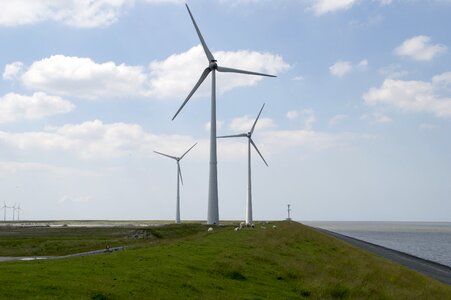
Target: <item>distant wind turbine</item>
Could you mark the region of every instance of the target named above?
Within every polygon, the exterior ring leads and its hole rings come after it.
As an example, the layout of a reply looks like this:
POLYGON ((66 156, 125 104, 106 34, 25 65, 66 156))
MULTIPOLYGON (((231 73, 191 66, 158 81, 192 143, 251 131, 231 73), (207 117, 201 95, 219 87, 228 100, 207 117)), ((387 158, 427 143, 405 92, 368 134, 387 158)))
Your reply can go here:
POLYGON ((218 66, 217 61, 212 54, 206 44, 187 4, 186 5, 187 9, 192 21, 209 63, 208 67, 204 70, 199 79, 172 119, 173 121, 195 92, 206 78, 211 71, 212 75, 211 104, 210 136, 210 159, 208 203, 208 207, 207 224, 219 224, 218 193, 217 166, 217 153, 216 130, 216 71, 223 72, 235 73, 273 77, 277 76, 260 73, 241 70, 218 66))
POLYGON ((20 203, 16 209, 17 209, 17 219, 19 222, 20 218, 20 211, 22 210, 20 206, 20 203))
POLYGON ((13 211, 13 219, 12 219, 14 222, 15 218, 16 205, 15 203, 12 207, 13 211))
POLYGON ((250 131, 246 133, 233 135, 222 136, 218 136, 218 138, 225 138, 246 137, 248 140, 248 193, 246 211, 246 221, 245 219, 246 224, 253 224, 252 201, 252 196, 251 173, 251 145, 253 146, 267 167, 268 165, 266 161, 255 144, 252 139, 252 135, 258 120, 265 105, 264 103, 257 117, 254 122, 250 131))
POLYGON ((175 221, 178 225, 180 222, 180 182, 181 182, 183 186, 183 180, 180 165, 180 161, 193 147, 197 145, 197 143, 196 143, 188 149, 181 157, 177 157, 166 154, 160 152, 154 151, 156 153, 167 157, 176 160, 177 164, 177 191, 176 210, 176 217, 175 221))
POLYGON ((4 204, 2 208, 4 211, 4 222, 6 222, 6 212, 9 207, 7 206, 5 201, 4 200, 4 204))

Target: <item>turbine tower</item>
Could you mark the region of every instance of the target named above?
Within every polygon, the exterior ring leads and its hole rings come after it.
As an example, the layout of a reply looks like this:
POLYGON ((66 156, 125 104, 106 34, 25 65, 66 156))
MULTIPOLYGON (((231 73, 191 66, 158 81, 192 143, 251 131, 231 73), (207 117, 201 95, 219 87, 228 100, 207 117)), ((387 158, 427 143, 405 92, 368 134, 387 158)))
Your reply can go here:
POLYGON ((198 88, 206 78, 211 71, 212 75, 211 98, 210 140, 209 184, 208 201, 208 207, 207 224, 219 224, 218 193, 217 166, 217 153, 216 130, 216 71, 221 72, 235 73, 273 77, 277 76, 260 73, 247 71, 219 66, 216 59, 214 57, 207 46, 195 21, 193 16, 187 4, 186 5, 187 9, 198 36, 208 60, 208 67, 204 70, 199 79, 172 119, 173 121, 198 88))
POLYGON ((222 136, 217 137, 220 138, 225 138, 246 137, 248 140, 248 191, 246 211, 246 221, 245 219, 246 224, 253 224, 252 201, 252 196, 251 173, 251 145, 253 146, 267 167, 268 165, 259 150, 251 138, 258 120, 265 105, 264 103, 257 117, 254 122, 250 131, 246 133, 241 134, 222 136))
POLYGON ((177 189, 176 210, 176 214, 175 223, 180 224, 180 182, 181 182, 183 186, 183 180, 180 165, 180 160, 198 143, 196 143, 188 149, 181 157, 177 157, 166 154, 160 152, 154 151, 156 153, 167 157, 176 160, 177 166, 177 189))

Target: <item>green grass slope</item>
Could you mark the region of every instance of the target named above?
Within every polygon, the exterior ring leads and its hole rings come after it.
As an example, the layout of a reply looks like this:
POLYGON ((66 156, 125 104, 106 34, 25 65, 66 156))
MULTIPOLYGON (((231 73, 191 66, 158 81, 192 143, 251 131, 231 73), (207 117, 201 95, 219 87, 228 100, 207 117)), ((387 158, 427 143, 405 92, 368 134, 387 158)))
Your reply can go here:
POLYGON ((93 256, 50 261, 10 262, 0 264, 0 298, 5 299, 451 299, 451 287, 355 248, 300 224, 291 222, 279 222, 276 230, 269 226, 265 230, 258 226, 253 230, 234 231, 232 227, 217 228, 212 232, 207 232, 206 227, 201 225, 187 225, 152 228, 152 238, 125 251, 93 256))

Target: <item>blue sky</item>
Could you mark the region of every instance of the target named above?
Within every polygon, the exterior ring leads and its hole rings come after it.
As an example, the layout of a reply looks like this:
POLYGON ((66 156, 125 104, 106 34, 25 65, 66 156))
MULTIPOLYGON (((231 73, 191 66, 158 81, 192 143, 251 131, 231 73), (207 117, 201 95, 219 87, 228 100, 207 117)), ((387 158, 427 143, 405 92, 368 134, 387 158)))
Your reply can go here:
MULTIPOLYGON (((451 145, 449 137, 451 126, 451 41, 449 37, 451 1, 441 0, 415 1, 389 0, 222 1, 188 1, 188 3, 209 47, 221 65, 279 75, 276 79, 218 74, 218 134, 234 134, 248 131, 261 105, 267 103, 255 132, 254 140, 269 163, 269 168, 253 153, 254 219, 280 219, 286 217, 286 204, 291 203, 293 217, 300 220, 342 220, 451 221, 451 145)), ((29 1, 9 1, 0 12, 1 68, 0 99, 0 188, 6 205, 21 204, 21 217, 29 219, 173 219, 175 214, 176 166, 174 162, 154 154, 153 150, 179 156, 196 141, 198 146, 181 162, 185 184, 181 192, 181 218, 204 220, 207 212, 209 91, 210 81, 205 82, 174 122, 172 117, 206 66, 207 62, 183 2, 175 0, 29 1)), ((243 219, 245 214, 246 188, 246 140, 219 140, 218 145, 218 163, 220 219, 243 219)))

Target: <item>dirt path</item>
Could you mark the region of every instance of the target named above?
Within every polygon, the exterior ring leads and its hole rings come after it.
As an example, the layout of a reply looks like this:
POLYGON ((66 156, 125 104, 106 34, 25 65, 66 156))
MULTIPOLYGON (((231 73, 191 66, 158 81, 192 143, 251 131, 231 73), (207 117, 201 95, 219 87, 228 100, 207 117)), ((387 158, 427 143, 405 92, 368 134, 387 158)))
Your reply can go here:
POLYGON ((0 257, 0 262, 15 261, 27 261, 40 260, 57 259, 61 259, 80 256, 96 255, 97 254, 108 253, 117 251, 121 251, 125 249, 125 247, 114 247, 116 248, 105 249, 79 253, 66 255, 62 256, 38 256, 16 257, 0 257))

